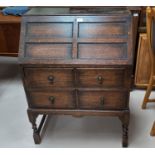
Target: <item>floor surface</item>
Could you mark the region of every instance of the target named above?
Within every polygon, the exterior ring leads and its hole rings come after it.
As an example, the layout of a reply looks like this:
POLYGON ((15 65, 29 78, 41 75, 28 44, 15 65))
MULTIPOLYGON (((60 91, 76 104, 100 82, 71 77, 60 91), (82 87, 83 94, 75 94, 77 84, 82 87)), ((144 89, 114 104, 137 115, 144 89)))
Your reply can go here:
MULTIPOLYGON (((110 148, 112 147, 117 148, 121 147, 121 141, 122 134, 121 124, 118 118, 105 117, 88 117, 75 118, 71 116, 53 116, 48 119, 48 122, 41 145, 35 145, 33 141, 32 134, 31 124, 29 123, 26 111, 27 109, 27 104, 23 87, 16 58, 7 58, 3 57, 5 58, 0 58, 0 147, 23 148, 31 147, 32 148, 38 148, 42 147, 49 148, 57 148, 61 147, 70 148, 74 147, 79 148, 79 147, 94 148, 110 148)), ((145 111, 141 109, 141 105, 144 95, 145 91, 141 90, 135 90, 131 92, 130 99, 130 106, 131 114, 129 130, 129 147, 134 148, 155 147, 155 137, 150 137, 150 131, 152 126, 155 119, 155 104, 150 103, 145 111)), ((151 97, 155 97, 155 92, 153 92, 151 97)))

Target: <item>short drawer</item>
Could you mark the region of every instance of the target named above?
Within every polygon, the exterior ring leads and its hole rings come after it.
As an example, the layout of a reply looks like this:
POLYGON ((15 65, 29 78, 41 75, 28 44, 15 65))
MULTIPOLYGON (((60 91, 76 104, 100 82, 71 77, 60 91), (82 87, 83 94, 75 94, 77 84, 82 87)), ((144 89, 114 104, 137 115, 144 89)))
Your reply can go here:
POLYGON ((95 109, 100 110, 98 109, 113 110, 120 110, 126 108, 127 108, 128 100, 128 94, 127 92, 119 91, 80 91, 78 92, 79 96, 79 107, 82 109, 95 109))
POLYGON ((78 72, 78 85, 84 87, 123 87, 124 85, 124 80, 125 70, 122 68, 104 68, 98 69, 100 68, 89 69, 91 68, 81 69, 79 67, 78 72))
POLYGON ((29 92, 30 100, 31 107, 38 108, 45 108, 62 109, 71 109, 75 108, 75 95, 74 91, 49 91, 47 92, 29 92))
POLYGON ((44 68, 25 68, 25 70, 26 82, 29 88, 36 88, 53 87, 72 87, 74 82, 74 74, 72 69, 70 68, 69 70, 68 68, 66 69, 44 68))

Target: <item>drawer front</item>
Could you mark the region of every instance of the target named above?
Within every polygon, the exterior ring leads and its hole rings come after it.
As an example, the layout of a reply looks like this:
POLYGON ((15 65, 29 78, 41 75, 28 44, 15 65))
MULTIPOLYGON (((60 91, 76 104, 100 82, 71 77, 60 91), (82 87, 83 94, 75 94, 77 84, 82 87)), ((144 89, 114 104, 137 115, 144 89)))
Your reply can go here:
POLYGON ((128 98, 128 94, 127 92, 117 91, 79 91, 79 107, 82 109, 93 109, 100 110, 98 109, 113 110, 120 110, 126 108, 127 108, 128 98))
POLYGON ((52 91, 48 92, 31 92, 29 93, 30 99, 30 105, 35 108, 45 108, 62 109, 71 109, 75 108, 75 95, 74 91, 52 91))
POLYGON ((79 67, 78 72, 78 82, 77 82, 79 86, 86 87, 123 87, 124 85, 124 78, 125 70, 121 68, 111 68, 97 69, 97 68, 92 69, 86 68, 88 69, 80 69, 79 67))
POLYGON ((74 74, 72 69, 70 68, 71 69, 66 68, 68 69, 63 68, 65 69, 46 68, 25 68, 25 70, 26 82, 29 88, 36 88, 53 87, 72 87, 74 83, 74 74))

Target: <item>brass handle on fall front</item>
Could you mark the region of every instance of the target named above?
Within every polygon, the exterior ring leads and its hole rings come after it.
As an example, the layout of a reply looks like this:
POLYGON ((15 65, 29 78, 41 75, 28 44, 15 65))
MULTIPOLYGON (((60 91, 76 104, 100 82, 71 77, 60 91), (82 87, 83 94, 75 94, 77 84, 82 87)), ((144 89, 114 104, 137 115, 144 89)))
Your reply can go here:
POLYGON ((52 103, 50 104, 54 104, 55 98, 54 96, 50 96, 49 99, 49 101, 52 103))
POLYGON ((104 105, 104 97, 101 97, 100 100, 100 105, 104 105))
POLYGON ((48 77, 48 81, 51 83, 53 83, 54 79, 54 76, 50 75, 48 77))
POLYGON ((102 84, 104 79, 103 78, 102 76, 98 76, 97 79, 98 83, 101 84, 102 84))

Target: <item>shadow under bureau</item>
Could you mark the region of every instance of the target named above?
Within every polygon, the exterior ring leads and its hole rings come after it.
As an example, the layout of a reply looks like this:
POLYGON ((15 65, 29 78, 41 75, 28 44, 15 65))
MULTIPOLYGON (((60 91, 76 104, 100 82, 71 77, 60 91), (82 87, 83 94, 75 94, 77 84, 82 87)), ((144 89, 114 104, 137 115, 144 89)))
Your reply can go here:
POLYGON ((21 66, 23 81, 28 103, 28 115, 29 119, 32 124, 34 141, 38 145, 41 141, 40 134, 47 116, 52 114, 64 114, 76 116, 83 116, 87 115, 96 116, 116 116, 121 120, 123 132, 122 143, 125 148, 128 144, 129 107, 129 96, 131 84, 132 62, 132 25, 131 14, 126 10, 118 10, 116 9, 112 11, 104 10, 104 8, 75 10, 70 8, 34 8, 22 17, 22 21, 20 43, 20 48, 19 59, 21 66), (39 115, 43 115, 41 122, 38 126, 36 120, 39 115))

